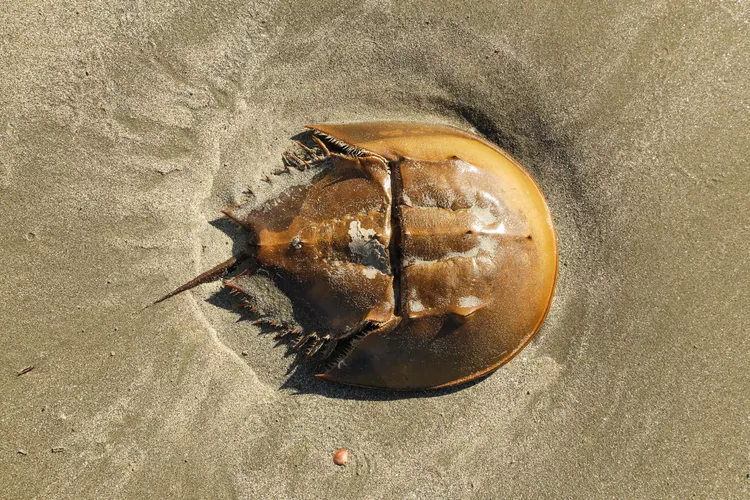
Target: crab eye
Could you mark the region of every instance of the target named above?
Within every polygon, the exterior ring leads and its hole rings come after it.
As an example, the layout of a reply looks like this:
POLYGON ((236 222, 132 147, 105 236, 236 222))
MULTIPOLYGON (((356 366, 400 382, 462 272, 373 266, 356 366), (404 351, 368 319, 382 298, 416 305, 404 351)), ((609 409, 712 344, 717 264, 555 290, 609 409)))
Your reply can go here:
POLYGON ((299 250, 303 247, 303 243, 302 242, 298 236, 295 236, 292 240, 290 244, 290 248, 293 250, 299 250))

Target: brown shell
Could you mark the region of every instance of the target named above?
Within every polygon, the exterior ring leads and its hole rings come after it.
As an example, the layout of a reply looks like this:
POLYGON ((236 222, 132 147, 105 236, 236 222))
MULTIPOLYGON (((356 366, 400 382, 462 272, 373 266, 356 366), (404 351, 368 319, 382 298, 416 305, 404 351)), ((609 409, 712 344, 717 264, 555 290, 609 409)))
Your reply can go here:
MULTIPOLYGON (((321 333, 301 332, 297 346, 310 343, 310 351, 326 350, 333 360, 318 377, 349 384, 396 389, 438 388, 462 383, 492 372, 517 354, 540 329, 554 294, 558 263, 557 242, 553 221, 542 193, 525 169, 501 149, 478 137, 451 127, 408 123, 385 122, 310 126, 320 147, 319 153, 303 146, 323 168, 313 182, 278 201, 260 206, 250 203, 227 210, 226 214, 252 232, 249 252, 260 266, 286 281, 320 319, 321 333)), ((176 291, 181 291, 230 266, 228 261, 176 291)), ((240 292, 247 291, 243 274, 226 284, 240 292)), ((310 163, 290 154, 291 163, 302 166, 310 163)))

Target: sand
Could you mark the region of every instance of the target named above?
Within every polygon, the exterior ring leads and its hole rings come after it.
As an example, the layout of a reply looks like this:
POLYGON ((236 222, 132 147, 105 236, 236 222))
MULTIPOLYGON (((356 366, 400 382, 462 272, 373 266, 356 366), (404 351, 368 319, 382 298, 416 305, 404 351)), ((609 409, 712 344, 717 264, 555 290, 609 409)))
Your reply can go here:
POLYGON ((368 2, 132 2, 6 2, 0 10, 0 320, 0 498, 669 498, 746 498, 750 491, 749 199, 750 11, 742 2, 481 2, 455 7, 446 2, 368 2), (224 306, 218 282, 152 307, 143 307, 199 272, 227 258, 240 242, 238 231, 220 218, 220 209, 243 200, 246 186, 265 192, 264 176, 280 168, 280 155, 306 123, 363 121, 383 118, 451 124, 477 132, 507 149, 531 171, 547 196, 559 230, 561 273, 549 319, 532 344, 496 374, 460 390, 401 394, 354 389, 317 380, 309 366, 294 367, 284 348, 224 306), (344 447, 351 451, 347 466, 333 465, 333 452, 344 447))

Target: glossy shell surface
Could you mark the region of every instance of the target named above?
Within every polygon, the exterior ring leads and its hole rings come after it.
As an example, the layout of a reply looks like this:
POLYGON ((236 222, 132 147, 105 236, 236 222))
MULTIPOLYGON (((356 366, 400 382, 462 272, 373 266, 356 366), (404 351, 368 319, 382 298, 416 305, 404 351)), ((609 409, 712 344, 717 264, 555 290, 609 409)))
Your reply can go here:
MULTIPOLYGON (((540 329, 553 299, 558 265, 557 241, 553 221, 542 193, 527 171, 505 152, 483 139, 451 127, 410 123, 384 122, 309 126, 319 146, 309 160, 320 164, 320 171, 307 186, 298 187, 269 204, 247 203, 224 212, 251 232, 248 253, 256 260, 253 269, 265 268, 310 307, 319 321, 316 333, 294 330, 298 345, 330 356, 319 377, 348 384, 404 390, 444 387, 465 382, 492 372, 519 352, 540 329)), ((235 291, 246 292, 245 273, 227 282, 235 291)), ((294 160, 301 166, 310 162, 294 160)))

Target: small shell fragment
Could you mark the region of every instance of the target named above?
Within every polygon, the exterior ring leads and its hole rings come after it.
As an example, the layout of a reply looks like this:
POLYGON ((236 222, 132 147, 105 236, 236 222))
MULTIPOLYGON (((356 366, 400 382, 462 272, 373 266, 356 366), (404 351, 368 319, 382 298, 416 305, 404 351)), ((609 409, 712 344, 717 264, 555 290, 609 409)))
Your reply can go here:
POLYGON ((336 465, 341 466, 345 465, 347 462, 349 457, 349 453, 348 449, 343 448, 338 450, 337 450, 333 457, 333 461, 336 465))

